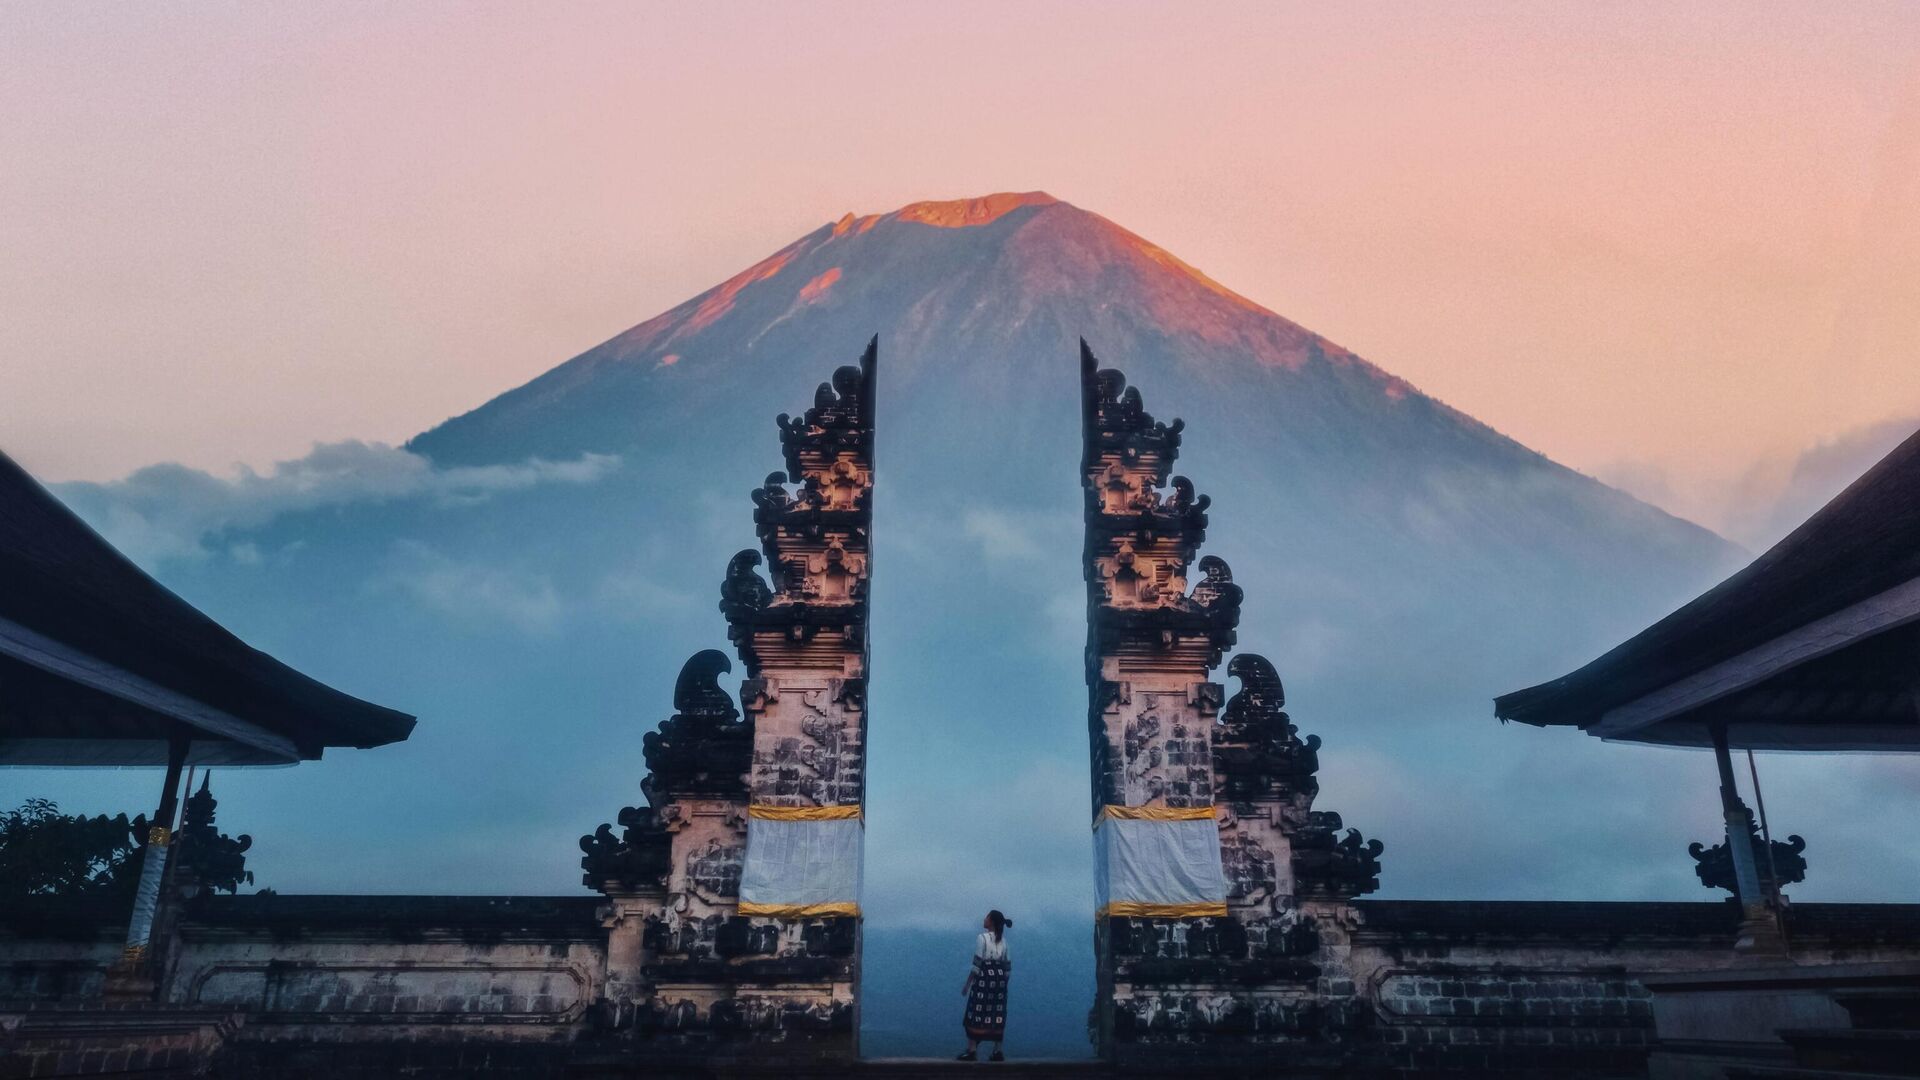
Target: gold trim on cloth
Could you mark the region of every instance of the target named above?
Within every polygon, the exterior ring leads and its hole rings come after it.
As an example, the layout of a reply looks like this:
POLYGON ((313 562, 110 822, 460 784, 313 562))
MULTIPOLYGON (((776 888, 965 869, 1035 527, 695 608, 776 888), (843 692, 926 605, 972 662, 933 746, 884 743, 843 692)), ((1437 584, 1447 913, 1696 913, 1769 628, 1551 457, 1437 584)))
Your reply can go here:
POLYGON ((1114 901, 1099 909, 1097 917, 1171 918, 1222 917, 1227 915, 1227 905, 1223 902, 1201 902, 1166 904, 1126 901, 1114 901))
POLYGON ((748 807, 748 816, 754 819, 780 821, 809 821, 859 819, 863 817, 863 808, 857 805, 835 806, 799 806, 795 807, 754 804, 748 807))
POLYGON ((1215 818, 1215 807, 1211 805, 1198 807, 1126 806, 1108 804, 1103 806, 1100 815, 1095 819, 1094 827, 1098 827, 1101 821, 1107 819, 1168 821, 1209 820, 1215 818))
POLYGON ((833 916, 860 916, 861 912, 857 902, 833 902, 813 904, 774 904, 742 902, 738 906, 738 915, 783 918, 803 918, 833 916))

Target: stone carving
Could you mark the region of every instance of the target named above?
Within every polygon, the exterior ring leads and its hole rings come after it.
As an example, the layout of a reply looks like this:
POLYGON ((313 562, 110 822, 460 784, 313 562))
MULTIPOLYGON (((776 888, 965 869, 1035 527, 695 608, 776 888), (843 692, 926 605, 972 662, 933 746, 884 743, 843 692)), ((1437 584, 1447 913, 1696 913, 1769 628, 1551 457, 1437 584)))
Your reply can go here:
POLYGON ((1219 729, 1214 735, 1214 766, 1219 776, 1224 799, 1236 800, 1304 794, 1309 804, 1318 790, 1317 773, 1321 740, 1316 734, 1302 738, 1284 710, 1285 694, 1282 681, 1271 662, 1259 654, 1239 653, 1228 665, 1228 675, 1240 681, 1240 688, 1226 704, 1219 729))
POLYGON ((767 608, 773 599, 774 592, 756 570, 763 558, 759 552, 748 549, 736 553, 729 562, 721 588, 720 610, 730 624, 742 622, 767 608))
POLYGON ((1344 836, 1337 835, 1344 826, 1339 814, 1329 811, 1315 811, 1310 814, 1306 827, 1292 835, 1292 865, 1296 889, 1301 896, 1351 898, 1371 892, 1379 887, 1380 857, 1385 845, 1378 839, 1366 840, 1357 829, 1347 829, 1344 836))
POLYGON ((1139 805, 1159 800, 1174 807, 1207 806, 1213 802, 1213 773, 1208 742, 1210 721, 1192 717, 1195 704, 1207 718, 1213 714, 1203 695, 1195 702, 1187 692, 1140 694, 1138 708, 1121 723, 1120 790, 1127 805, 1139 805))
POLYGON ((773 646, 775 633, 785 646, 804 647, 822 641, 852 654, 864 656, 872 470, 872 374, 878 343, 871 341, 859 367, 842 367, 816 393, 814 406, 798 419, 784 414, 777 419, 788 469, 770 474, 752 494, 760 552, 740 552, 729 565, 722 589, 721 610, 728 620, 730 637, 752 677, 759 674, 764 650, 773 646), (754 570, 765 554, 771 583, 754 570))
POLYGON ((861 721, 865 703, 864 678, 820 679, 790 687, 780 687, 774 679, 748 680, 742 699, 755 719, 756 741, 750 777, 753 800, 761 803, 798 806, 859 804, 864 790, 864 752, 861 721))
POLYGON ((179 867, 201 886, 236 894, 240 885, 253 883, 253 874, 245 868, 245 853, 251 848, 252 838, 244 834, 236 838, 219 833, 215 823, 217 800, 210 794, 210 772, 204 775, 200 789, 185 801, 178 850, 179 867))
POLYGON ((704 851, 688 854, 685 863, 688 889, 711 904, 738 898, 745 847, 740 844, 723 844, 717 839, 710 839, 704 851))
MULTIPOLYGON (((1777 892, 1783 885, 1805 881, 1807 862, 1802 854, 1808 845, 1800 835, 1790 835, 1786 841, 1773 841, 1770 859, 1766 842, 1760 834, 1757 825, 1749 823, 1750 838, 1755 865, 1763 890, 1777 892)), ((1695 871, 1704 887, 1738 893, 1731 851, 1726 842, 1722 841, 1709 849, 1697 841, 1689 846, 1689 853, 1696 862, 1695 871)))
MULTIPOLYGON (((714 954, 723 958, 755 956, 770 956, 777 953, 780 945, 780 933, 777 925, 740 916, 731 916, 720 923, 714 939, 714 954)), ((737 870, 734 890, 737 896, 737 870)))
MULTIPOLYGON (((746 801, 746 775, 751 764, 752 731, 717 680, 733 666, 727 655, 716 650, 702 650, 685 661, 676 683, 674 697, 676 713, 642 738, 643 754, 650 773, 640 783, 648 805, 622 808, 616 820, 623 830, 618 836, 607 823, 581 839, 583 884, 606 891, 664 890, 674 865, 674 835, 688 828, 688 799, 746 801)), ((737 894, 737 864, 732 892, 708 891, 717 897, 737 894)), ((689 862, 689 878, 714 882, 714 875, 695 875, 689 862)))
POLYGON ((816 389, 814 406, 797 419, 783 413, 777 419, 790 476, 800 476, 807 471, 803 461, 808 454, 833 453, 843 449, 855 451, 871 461, 872 372, 877 357, 877 338, 870 342, 858 366, 842 366, 834 372, 830 383, 823 383, 816 389))
POLYGON ((1279 885, 1275 856, 1272 851, 1244 832, 1236 832, 1222 837, 1222 867, 1228 884, 1228 901, 1235 905, 1254 905, 1274 895, 1279 885))
POLYGON ((798 506, 806 506, 806 502, 797 502, 786 489, 787 477, 784 472, 776 471, 769 474, 761 487, 750 493, 757 510, 756 521, 762 512, 771 517, 785 516, 786 512, 798 506))
POLYGON ((1191 599, 1196 606, 1210 614, 1216 614, 1229 630, 1237 624, 1244 591, 1232 582, 1231 570, 1226 562, 1217 556, 1205 556, 1197 564, 1205 577, 1194 588, 1191 599))
POLYGON ((1184 517, 1205 513, 1211 503, 1210 496, 1202 495, 1196 496, 1194 485, 1186 476, 1174 476, 1170 482, 1174 493, 1161 505, 1164 509, 1184 517))
POLYGON ((1163 982, 1187 983, 1226 975, 1238 980, 1274 978, 1292 981, 1315 978, 1319 969, 1301 961, 1316 954, 1319 944, 1315 919, 1290 914, 1245 921, 1236 918, 1154 919, 1117 917, 1107 920, 1106 933, 1112 959, 1123 966, 1135 986, 1163 982))
POLYGON ((1144 408, 1142 396, 1137 388, 1129 387, 1123 373, 1113 369, 1097 369, 1097 361, 1083 338, 1081 345, 1083 370, 1091 375, 1089 393, 1084 395, 1089 451, 1106 450, 1117 452, 1122 461, 1131 466, 1147 456, 1160 456, 1170 462, 1179 449, 1184 422, 1177 419, 1168 424, 1156 421, 1144 408))
POLYGON ((853 1028, 853 1010, 850 1001, 798 1002, 773 993, 723 997, 704 1004, 688 998, 658 999, 636 1017, 635 1030, 642 1036, 686 1040, 744 1040, 778 1042, 812 1042, 849 1037, 853 1028))
POLYGON ((1262 655, 1240 652, 1228 666, 1228 675, 1239 681, 1241 687, 1228 702, 1221 721, 1228 733, 1238 742, 1266 741, 1278 734, 1283 738, 1293 730, 1284 711, 1286 701, 1284 685, 1273 664, 1262 655), (1284 732, 1276 732, 1275 728, 1285 728, 1284 732))
POLYGON ((1242 993, 1171 991, 1147 994, 1136 994, 1116 1003, 1115 1037, 1126 1041, 1192 1043, 1207 1038, 1237 1038, 1287 1036, 1309 1038, 1327 1025, 1321 1018, 1322 1010, 1316 1001, 1294 1001, 1242 993))
POLYGON ((1092 641, 1098 653, 1111 654, 1125 638, 1153 642, 1169 650, 1186 641, 1206 642, 1211 666, 1234 644, 1242 594, 1224 561, 1211 556, 1200 561, 1203 579, 1189 590, 1188 567, 1205 536, 1209 498, 1196 494, 1190 479, 1173 476, 1171 490, 1163 494, 1159 489, 1177 455, 1181 423, 1163 424, 1145 412, 1136 389, 1126 388, 1124 376, 1112 370, 1097 370, 1091 353, 1083 348, 1083 395, 1087 425, 1084 451, 1088 581, 1100 585, 1092 611, 1092 641))
POLYGON ((732 671, 730 658, 717 650, 702 650, 684 664, 675 687, 675 714, 643 737, 643 752, 649 772, 641 787, 650 804, 658 807, 671 798, 695 795, 714 797, 744 797, 752 749, 752 732, 717 681, 721 674, 732 671))
POLYGON ((1217 664, 1222 653, 1236 644, 1243 590, 1233 582, 1229 565, 1217 556, 1206 556, 1200 560, 1199 567, 1205 577, 1194 587, 1190 602, 1206 619, 1208 637, 1213 644, 1212 663, 1217 664))
POLYGON ((591 834, 581 838, 583 885, 603 891, 664 888, 671 869, 672 835, 653 807, 624 807, 616 818, 624 833, 616 837, 611 826, 603 823, 591 834))

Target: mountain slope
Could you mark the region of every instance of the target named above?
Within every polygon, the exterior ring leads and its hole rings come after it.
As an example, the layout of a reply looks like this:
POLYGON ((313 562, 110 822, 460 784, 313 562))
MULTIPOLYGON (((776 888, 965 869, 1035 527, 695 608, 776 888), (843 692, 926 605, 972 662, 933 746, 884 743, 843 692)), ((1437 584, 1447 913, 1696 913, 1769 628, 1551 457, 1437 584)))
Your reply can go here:
MULTIPOLYGON (((594 452, 675 454, 691 432, 743 425, 749 435, 766 415, 801 404, 796 394, 877 332, 884 352, 883 440, 913 438, 905 452, 977 457, 988 444, 1008 450, 999 463, 1062 484, 1071 481, 1075 338, 1085 336, 1105 362, 1128 372, 1158 414, 1186 416, 1194 428, 1185 469, 1220 501, 1223 524, 1248 508, 1236 482, 1251 484, 1245 495, 1300 501, 1294 508, 1363 516, 1366 534, 1384 532, 1413 543, 1469 538, 1476 550, 1529 561, 1593 561, 1691 581, 1735 555, 1719 538, 1546 459, 1328 341, 1219 285, 1164 250, 1100 217, 1038 192, 911 205, 889 214, 845 217, 810 233, 733 278, 415 440, 410 446, 441 463, 473 464, 594 452), (1215 453, 1232 454, 1212 470, 1201 466, 1215 453)), ((1408 554, 1391 541, 1375 553, 1390 558, 1408 554)))
MULTIPOLYGON (((1016 388, 1009 375, 1039 365, 1070 373, 1073 337, 1084 336, 1118 363, 1149 361, 1174 348, 1193 376, 1248 363, 1298 376, 1289 390, 1339 390, 1357 402, 1434 404, 1411 387, 1320 337, 1224 288, 1162 249, 1099 217, 1039 192, 909 206, 889 214, 845 217, 810 233, 729 280, 415 440, 414 447, 440 460, 468 462, 517 457, 531 450, 619 449, 640 435, 629 425, 581 423, 660 396, 707 396, 725 383, 720 371, 747 376, 761 364, 815 355, 863 327, 880 334, 889 352, 889 379, 910 395, 925 378, 950 374, 956 361, 990 381, 967 389, 994 396, 1016 388), (633 396, 617 403, 600 396, 624 391, 633 396)), ((1441 408, 1467 431, 1501 441, 1465 415, 1441 408)))

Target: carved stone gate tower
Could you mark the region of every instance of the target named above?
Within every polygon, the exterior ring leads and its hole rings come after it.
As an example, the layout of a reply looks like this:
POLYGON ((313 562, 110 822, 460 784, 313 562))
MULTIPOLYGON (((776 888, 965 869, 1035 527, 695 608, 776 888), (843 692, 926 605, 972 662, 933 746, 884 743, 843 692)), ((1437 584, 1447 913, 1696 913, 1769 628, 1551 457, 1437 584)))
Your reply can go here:
POLYGON ((876 338, 856 366, 840 367, 802 416, 777 418, 787 470, 772 473, 752 495, 760 547, 733 555, 722 582, 720 608, 745 675, 737 711, 717 679, 733 667, 725 654, 709 649, 688 660, 674 692, 677 713, 643 741, 649 773, 641 788, 649 805, 622 810, 619 837, 606 825, 582 841, 586 883, 608 895, 604 916, 610 932, 603 1021, 649 1057, 676 1054, 846 1058, 857 1057, 861 865, 864 830, 868 592, 872 512, 876 338))
POLYGON ((1096 1039, 1104 1056, 1125 1062, 1307 1059, 1354 1038, 1366 1018, 1348 961, 1353 898, 1376 887, 1382 845, 1343 828, 1338 814, 1313 811, 1320 739, 1301 738, 1285 712, 1281 680, 1264 656, 1236 654, 1227 671, 1242 684, 1231 700, 1209 676, 1236 642, 1242 596, 1225 561, 1211 555, 1194 562, 1208 526, 1209 499, 1172 471, 1184 424, 1156 422, 1120 371, 1102 369, 1082 341, 1084 557, 1089 629, 1086 653, 1096 867, 1096 1039))

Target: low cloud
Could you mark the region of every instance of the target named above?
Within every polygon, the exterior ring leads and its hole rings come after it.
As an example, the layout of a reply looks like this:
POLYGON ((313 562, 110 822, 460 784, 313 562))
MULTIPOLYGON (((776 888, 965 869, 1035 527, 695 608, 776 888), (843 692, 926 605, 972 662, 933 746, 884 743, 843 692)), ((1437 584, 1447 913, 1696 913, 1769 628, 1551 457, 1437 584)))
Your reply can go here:
POLYGON ((1657 462, 1641 459, 1624 459, 1608 463, 1593 470, 1595 478, 1632 496, 1676 515, 1710 525, 1710 515, 1705 513, 1677 487, 1671 468, 1657 462))
POLYGON ((1750 468, 1733 487, 1738 500, 1728 511, 1724 530, 1757 550, 1770 546, 1827 503, 1920 427, 1920 418, 1904 417, 1851 429, 1809 447, 1790 460, 1763 461, 1750 468))
POLYGON ((878 802, 885 808, 869 822, 865 905, 890 927, 945 928, 977 922, 980 912, 997 906, 1020 918, 1085 920, 1092 915, 1092 845, 1085 770, 1060 762, 1037 759, 990 788, 959 785, 944 777, 927 777, 914 784, 888 789, 878 802))
POLYGON ((1001 510, 974 506, 962 514, 962 531, 965 536, 979 544, 983 554, 989 559, 1011 561, 1033 561, 1042 558, 1043 548, 1033 530, 1018 517, 1001 510))
POLYGON ((455 506, 484 502, 498 494, 552 484, 581 485, 595 483, 619 466, 618 457, 588 453, 569 461, 528 460, 510 464, 441 468, 419 455, 384 443, 348 441, 317 445, 306 457, 277 463, 264 473, 242 466, 226 477, 176 464, 149 465, 116 482, 58 484, 57 494, 115 545, 139 563, 150 566, 172 559, 203 559, 224 551, 241 562, 257 562, 263 553, 248 543, 226 544, 230 531, 262 526, 285 514, 357 503, 426 500, 436 505, 455 506))
POLYGON ((1689 475, 1662 463, 1637 459, 1616 461, 1595 470, 1597 478, 1640 499, 1707 526, 1755 552, 1764 551, 1813 514, 1920 427, 1920 417, 1902 417, 1851 428, 1798 451, 1773 453, 1754 461, 1733 475, 1689 475))
POLYGON ((1044 640, 1063 650, 1071 650, 1083 644, 1087 635, 1088 604, 1087 591, 1083 588, 1066 587, 1055 591, 1046 599, 1043 609, 1047 634, 1044 640))
POLYGON ((450 557, 422 543, 401 540, 394 545, 391 569, 373 580, 370 587, 377 592, 400 592, 427 608, 460 619, 475 619, 485 622, 503 622, 529 633, 550 633, 556 629, 565 610, 553 583, 544 574, 517 572, 507 568, 450 557))
MULTIPOLYGON (((631 567, 607 574, 593 591, 592 597, 599 610, 616 619, 645 622, 665 613, 681 614, 707 611, 709 602, 703 595, 696 594, 687 582, 677 581, 671 584, 661 580, 662 573, 642 567, 631 567)), ((717 596, 719 574, 711 591, 717 596)))

